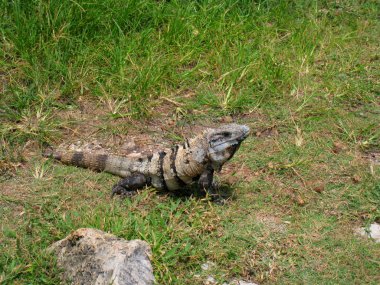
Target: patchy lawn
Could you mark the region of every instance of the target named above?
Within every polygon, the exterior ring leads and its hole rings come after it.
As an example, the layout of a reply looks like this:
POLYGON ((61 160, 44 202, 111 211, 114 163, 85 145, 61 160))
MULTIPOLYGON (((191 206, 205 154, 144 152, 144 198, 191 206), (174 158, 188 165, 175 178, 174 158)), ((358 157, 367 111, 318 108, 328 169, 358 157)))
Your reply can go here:
POLYGON ((59 273, 52 256, 46 255, 45 250, 50 244, 80 227, 94 227, 127 239, 142 238, 152 246, 154 271, 158 284, 203 284, 210 274, 221 284, 236 279, 250 280, 262 284, 379 284, 380 246, 373 241, 355 235, 355 229, 380 220, 380 144, 379 49, 380 27, 378 18, 380 7, 377 1, 309 1, 293 3, 286 1, 145 1, 1 1, 0 98, 0 263, 0 284, 57 284, 59 273), (110 190, 117 177, 62 165, 42 158, 41 153, 45 146, 95 141, 119 153, 127 153, 131 145, 140 149, 153 149, 175 143, 207 127, 232 122, 248 124, 253 133, 219 175, 220 181, 233 193, 223 206, 199 197, 171 195, 147 189, 131 199, 111 199, 110 190), (214 262, 209 271, 202 271, 201 265, 206 262, 214 262))

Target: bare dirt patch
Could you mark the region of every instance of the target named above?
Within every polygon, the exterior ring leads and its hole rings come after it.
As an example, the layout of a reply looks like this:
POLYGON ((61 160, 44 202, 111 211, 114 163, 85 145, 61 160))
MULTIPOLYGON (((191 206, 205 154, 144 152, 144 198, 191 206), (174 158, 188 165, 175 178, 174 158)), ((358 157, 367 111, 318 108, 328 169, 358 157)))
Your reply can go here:
MULTIPOLYGON (((91 146, 124 155, 136 152, 150 152, 154 150, 166 148, 189 137, 197 135, 209 127, 215 127, 223 123, 230 123, 239 119, 228 116, 214 121, 209 119, 193 122, 187 122, 184 116, 189 115, 182 110, 180 106, 173 108, 177 105, 176 101, 169 100, 166 104, 159 104, 151 110, 154 114, 150 120, 134 120, 129 117, 117 118, 111 117, 103 103, 80 99, 79 108, 58 111, 57 116, 62 121, 63 137, 57 142, 60 148, 76 146, 91 146)), ((191 91, 187 91, 185 95, 191 91)))
POLYGON ((220 174, 222 181, 226 182, 229 184, 234 184, 240 182, 246 182, 248 183, 253 181, 255 177, 259 175, 259 173, 252 170, 247 166, 243 163, 244 164, 234 163, 226 163, 228 164, 224 165, 220 174))

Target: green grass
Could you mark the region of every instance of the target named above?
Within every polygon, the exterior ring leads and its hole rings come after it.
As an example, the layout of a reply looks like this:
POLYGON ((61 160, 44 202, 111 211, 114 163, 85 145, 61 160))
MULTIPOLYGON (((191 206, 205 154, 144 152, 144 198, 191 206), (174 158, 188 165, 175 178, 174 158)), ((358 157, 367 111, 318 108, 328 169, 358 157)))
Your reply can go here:
POLYGON ((158 284, 200 284, 211 274, 221 283, 235 278, 255 281, 262 284, 378 284, 380 249, 377 243, 354 236, 353 229, 380 220, 380 122, 379 71, 380 5, 375 1, 120 1, 10 1, 0 0, 0 210, 0 284, 58 284, 59 273, 53 257, 43 251, 52 243, 80 227, 94 227, 127 239, 142 238, 152 246, 154 271, 158 284), (222 182, 231 184, 234 197, 221 207, 199 198, 158 195, 150 189, 130 200, 121 201, 108 197, 115 177, 64 166, 44 160, 40 155, 44 145, 98 138, 111 140, 139 132, 176 141, 196 124, 209 125, 230 119, 251 126, 252 133, 221 176, 222 182), (208 260, 217 264, 208 272, 202 272, 199 266, 208 260))

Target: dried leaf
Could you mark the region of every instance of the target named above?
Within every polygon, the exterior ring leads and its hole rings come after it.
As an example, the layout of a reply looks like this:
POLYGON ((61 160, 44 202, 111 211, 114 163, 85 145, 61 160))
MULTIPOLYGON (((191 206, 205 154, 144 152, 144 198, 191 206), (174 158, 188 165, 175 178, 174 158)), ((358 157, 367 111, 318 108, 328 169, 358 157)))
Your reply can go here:
POLYGON ((313 190, 318 193, 322 193, 325 189, 324 185, 319 185, 314 187, 313 186, 313 190))
POLYGON ((345 145, 343 143, 339 142, 334 142, 333 145, 333 153, 337 154, 347 149, 345 145))
POLYGON ((359 175, 355 174, 352 178, 352 180, 354 183, 358 183, 362 181, 361 177, 359 175))
POLYGON ((302 138, 302 133, 301 129, 297 126, 296 127, 296 133, 297 131, 295 138, 295 144, 297 147, 301 147, 303 145, 304 141, 303 136, 302 138))

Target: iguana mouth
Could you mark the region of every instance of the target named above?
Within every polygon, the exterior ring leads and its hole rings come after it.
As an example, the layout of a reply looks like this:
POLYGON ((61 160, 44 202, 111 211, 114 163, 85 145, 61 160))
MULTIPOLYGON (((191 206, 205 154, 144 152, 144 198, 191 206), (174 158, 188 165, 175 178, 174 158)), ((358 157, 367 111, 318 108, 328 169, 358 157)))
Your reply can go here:
POLYGON ((243 134, 240 138, 241 141, 245 139, 249 136, 250 130, 251 129, 247 126, 243 125, 242 127, 243 131, 243 134))

